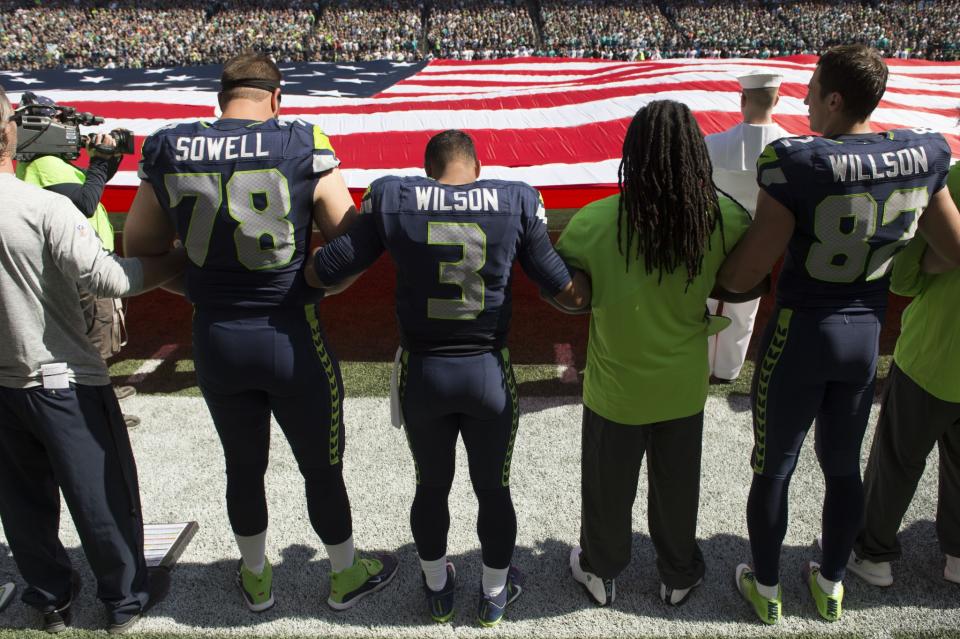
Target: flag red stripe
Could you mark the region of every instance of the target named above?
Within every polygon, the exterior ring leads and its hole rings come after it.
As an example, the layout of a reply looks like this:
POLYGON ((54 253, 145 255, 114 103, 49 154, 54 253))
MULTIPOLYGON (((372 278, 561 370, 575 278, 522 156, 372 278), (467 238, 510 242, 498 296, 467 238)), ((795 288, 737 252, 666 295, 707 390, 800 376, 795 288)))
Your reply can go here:
MULTIPOLYGON (((557 163, 574 164, 599 161, 620 157, 622 142, 630 117, 573 127, 530 129, 466 129, 475 141, 481 161, 489 165, 516 167, 557 163)), ((332 137, 332 143, 344 167, 372 169, 395 169, 421 166, 423 150, 428 140, 439 130, 417 130, 351 134, 332 137)), ((697 110, 694 114, 705 134, 720 132, 741 122, 739 113, 697 110)), ((798 136, 810 134, 808 118, 800 115, 776 115, 774 121, 798 136)), ((136 171, 138 158, 128 155, 121 162, 120 170, 136 171)), ((945 134, 954 154, 960 155, 960 135, 945 134)), ((898 127, 875 121, 873 129, 880 131, 898 127)), ((142 142, 142 138, 137 138, 137 149, 142 142)))

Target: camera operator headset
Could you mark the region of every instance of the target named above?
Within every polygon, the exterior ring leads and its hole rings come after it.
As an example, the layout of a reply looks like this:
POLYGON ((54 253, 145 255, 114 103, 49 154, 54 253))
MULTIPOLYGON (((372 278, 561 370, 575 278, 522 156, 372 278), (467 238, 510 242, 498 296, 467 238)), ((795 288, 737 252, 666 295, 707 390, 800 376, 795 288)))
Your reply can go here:
MULTIPOLYGON (((105 185, 117 172, 123 154, 113 135, 100 133, 88 137, 72 134, 79 129, 60 126, 64 124, 95 124, 103 121, 88 114, 76 114, 72 108, 60 106, 49 98, 28 91, 23 93, 15 118, 19 124, 16 176, 26 182, 65 196, 86 216, 105 249, 111 253, 115 251, 114 230, 106 209, 100 201, 105 185), (84 171, 67 161, 76 158, 84 140, 90 157, 89 167, 84 171), (51 145, 48 133, 62 133, 67 146, 51 145)), ((81 290, 81 305, 88 328, 88 337, 105 360, 116 354, 125 343, 124 311, 121 300, 98 298, 81 290)), ((135 394, 135 388, 128 386, 114 387, 119 400, 135 394)), ((141 421, 135 415, 123 415, 128 427, 136 426, 141 421)))

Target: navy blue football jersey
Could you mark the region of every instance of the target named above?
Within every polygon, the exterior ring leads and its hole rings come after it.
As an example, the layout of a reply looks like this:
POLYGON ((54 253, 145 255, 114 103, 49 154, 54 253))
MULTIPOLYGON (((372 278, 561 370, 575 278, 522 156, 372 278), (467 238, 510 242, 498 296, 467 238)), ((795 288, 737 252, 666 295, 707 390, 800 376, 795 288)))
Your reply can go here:
POLYGON ((894 256, 916 232, 917 222, 931 197, 944 186, 951 153, 942 134, 920 129, 845 135, 828 138, 815 136, 783 138, 767 146, 757 162, 759 186, 793 213, 796 221, 777 286, 777 302, 785 307, 843 310, 861 308, 881 309, 887 305, 890 266, 894 256))
POLYGON ((403 348, 413 352, 475 354, 504 347, 511 315, 511 281, 513 261, 518 260, 526 273, 548 294, 557 295, 570 281, 570 272, 552 246, 547 232, 545 211, 538 192, 525 183, 486 179, 460 186, 445 185, 425 177, 390 177, 375 180, 364 196, 359 217, 344 236, 336 239, 319 252, 314 266, 321 280, 331 284, 367 269, 385 249, 389 251, 397 270, 396 307, 403 348))
POLYGON ((166 127, 149 136, 143 144, 140 177, 150 182, 163 209, 168 212, 190 258, 186 272, 186 296, 192 303, 205 306, 262 308, 303 305, 318 300, 320 295, 306 284, 302 271, 303 258, 309 248, 312 229, 313 193, 320 174, 339 165, 329 140, 318 127, 299 121, 263 121, 223 119, 211 123, 199 122, 166 127))

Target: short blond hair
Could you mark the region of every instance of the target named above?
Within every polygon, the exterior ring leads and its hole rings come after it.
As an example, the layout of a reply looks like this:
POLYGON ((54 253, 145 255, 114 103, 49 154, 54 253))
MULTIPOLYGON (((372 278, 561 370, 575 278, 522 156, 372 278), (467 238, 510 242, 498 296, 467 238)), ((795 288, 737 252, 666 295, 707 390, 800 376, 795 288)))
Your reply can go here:
POLYGON ((779 91, 779 87, 766 87, 757 89, 744 89, 742 92, 746 99, 747 103, 765 111, 769 111, 774 107, 779 91))
MULTIPOLYGON (((10 120, 13 114, 13 108, 3 88, 0 86, 0 157, 8 155, 8 151, 7 147, 9 143, 6 132, 6 125, 10 120)), ((9 153, 12 157, 14 149, 9 153)))

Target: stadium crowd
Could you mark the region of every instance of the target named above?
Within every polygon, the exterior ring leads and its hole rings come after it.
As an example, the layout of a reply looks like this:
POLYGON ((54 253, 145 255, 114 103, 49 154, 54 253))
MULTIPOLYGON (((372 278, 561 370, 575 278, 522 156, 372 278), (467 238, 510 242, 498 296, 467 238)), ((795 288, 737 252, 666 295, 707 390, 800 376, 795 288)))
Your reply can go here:
POLYGON ((762 57, 820 52, 843 41, 871 45, 890 57, 960 60, 960 0, 860 1, 747 0, 738 4, 713 0, 407 0, 277 0, 208 0, 197 5, 180 0, 52 0, 0 0, 0 67, 12 70, 64 67, 145 67, 219 63, 251 44, 280 61, 418 60, 423 58, 484 59, 533 55, 631 60, 676 57, 762 57))
POLYGON ((544 0, 541 4, 541 13, 543 21, 543 53, 548 56, 571 57, 584 57, 634 60, 640 58, 658 58, 661 51, 675 51, 681 46, 682 40, 679 34, 671 25, 666 17, 653 2, 626 3, 615 0, 580 0, 572 2, 561 0, 544 0))

